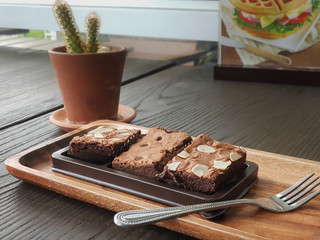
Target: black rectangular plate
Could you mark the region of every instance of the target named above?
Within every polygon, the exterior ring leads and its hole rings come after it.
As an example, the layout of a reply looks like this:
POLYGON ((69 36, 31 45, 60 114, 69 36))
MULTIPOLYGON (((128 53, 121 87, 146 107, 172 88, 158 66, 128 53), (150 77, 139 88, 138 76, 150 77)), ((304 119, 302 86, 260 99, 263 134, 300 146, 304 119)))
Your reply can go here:
MULTIPOLYGON (((232 182, 224 186, 212 194, 205 194, 189 190, 157 181, 157 180, 148 179, 123 172, 112 168, 111 163, 104 165, 98 165, 87 162, 68 156, 68 147, 52 153, 52 170, 71 176, 87 181, 118 190, 144 198, 172 206, 196 204, 201 203, 221 201, 240 198, 248 192, 257 181, 258 165, 247 160, 247 165, 243 172, 232 182)), ((225 212, 225 210, 218 210, 216 211, 202 213, 203 216, 209 219, 217 216, 225 212)))

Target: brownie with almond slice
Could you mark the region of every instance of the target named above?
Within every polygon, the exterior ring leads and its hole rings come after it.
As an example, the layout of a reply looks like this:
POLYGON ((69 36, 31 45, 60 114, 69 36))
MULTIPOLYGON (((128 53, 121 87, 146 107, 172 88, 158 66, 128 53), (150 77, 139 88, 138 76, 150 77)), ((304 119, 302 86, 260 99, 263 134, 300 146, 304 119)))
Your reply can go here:
POLYGON ((234 146, 230 144, 220 142, 212 139, 208 136, 201 134, 193 140, 191 144, 187 147, 170 161, 167 164, 164 168, 163 172, 157 175, 157 178, 162 181, 192 190, 208 194, 211 194, 216 191, 220 187, 242 172, 245 167, 246 157, 246 151, 241 147, 234 146))
POLYGON ((119 170, 129 173, 141 176, 148 178, 155 178, 158 173, 162 172, 164 167, 169 160, 184 149, 192 140, 191 136, 183 131, 173 130, 168 130, 161 127, 158 127, 149 129, 147 135, 145 136, 136 143, 130 146, 129 150, 121 154, 113 160, 112 165, 113 168, 119 170))
POLYGON ((141 130, 137 129, 121 129, 111 128, 100 126, 90 131, 86 134, 82 136, 76 136, 70 141, 68 155, 89 162, 97 164, 105 164, 112 161, 114 158, 123 152, 128 150, 129 147, 139 139, 142 137, 141 130))

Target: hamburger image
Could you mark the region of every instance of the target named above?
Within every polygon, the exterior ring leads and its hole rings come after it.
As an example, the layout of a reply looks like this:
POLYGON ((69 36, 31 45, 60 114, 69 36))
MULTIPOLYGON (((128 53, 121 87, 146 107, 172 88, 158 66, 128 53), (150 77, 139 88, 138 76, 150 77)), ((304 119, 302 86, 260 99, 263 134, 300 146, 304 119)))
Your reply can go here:
POLYGON ((267 39, 279 39, 294 34, 303 28, 307 22, 312 22, 319 13, 318 11, 320 3, 320 0, 229 0, 235 8, 233 19, 236 24, 243 30, 254 36, 267 39))

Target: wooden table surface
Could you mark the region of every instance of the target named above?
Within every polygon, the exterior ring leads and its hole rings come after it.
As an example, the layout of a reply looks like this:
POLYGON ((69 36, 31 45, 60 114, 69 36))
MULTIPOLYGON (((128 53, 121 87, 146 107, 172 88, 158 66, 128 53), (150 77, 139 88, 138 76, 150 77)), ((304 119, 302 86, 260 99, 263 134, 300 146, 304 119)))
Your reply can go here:
MULTIPOLYGON (((183 130, 194 136, 204 133, 217 140, 250 148, 312 160, 319 161, 320 140, 320 94, 318 87, 298 86, 277 84, 238 82, 213 80, 213 66, 193 67, 176 66, 153 74, 122 86, 120 103, 134 108, 137 112, 137 118, 131 123, 145 127, 162 126, 169 129, 183 130)), ((113 212, 52 192, 24 182, 10 175, 5 168, 4 161, 13 155, 65 133, 49 121, 50 114, 61 102, 57 87, 53 80, 54 76, 48 62, 41 60, 36 64, 25 55, 25 66, 21 69, 14 58, 20 54, 8 54, 9 57, 0 59, 1 109, 1 125, 5 124, 0 131, 0 217, 0 239, 146 239, 194 239, 173 231, 151 225, 132 228, 119 228, 113 222, 113 212), (2 89, 9 84, 10 88, 6 90, 2 89)), ((35 53, 35 58, 44 59, 44 55, 35 53)))
MULTIPOLYGON (((47 51, 37 50, 33 50, 21 48, 0 47, 0 103, 1 107, 0 112, 0 130, 30 118, 50 112, 62 107, 62 101, 53 69, 47 51)), ((126 60, 122 83, 124 85, 146 76, 170 67, 175 64, 171 61, 152 61, 148 60, 127 58, 126 60)))

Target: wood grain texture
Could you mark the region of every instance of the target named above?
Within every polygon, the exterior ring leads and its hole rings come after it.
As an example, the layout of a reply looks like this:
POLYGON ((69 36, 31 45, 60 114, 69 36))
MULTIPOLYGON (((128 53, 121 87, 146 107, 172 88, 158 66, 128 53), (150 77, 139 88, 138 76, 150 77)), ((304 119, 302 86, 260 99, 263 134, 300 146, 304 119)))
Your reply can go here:
MULTIPOLYGON (((32 118, 45 113, 56 109, 62 106, 62 101, 60 93, 53 69, 47 52, 28 49, 20 49, 16 48, 0 47, 0 123, 0 129, 10 126, 10 124, 32 118)), ((127 59, 125 65, 123 77, 123 84, 125 84, 172 66, 173 62, 163 61, 151 61, 136 59, 127 59)))
POLYGON ((148 77, 123 87, 120 102, 124 104, 128 104, 137 111, 137 117, 132 123, 138 125, 149 127, 160 125, 170 129, 179 129, 187 132, 194 136, 204 133, 219 141, 240 145, 255 149, 319 161, 317 153, 320 148, 320 110, 320 102, 319 87, 286 85, 282 84, 256 83, 212 80, 213 70, 203 67, 196 68, 180 67, 175 67, 148 77))
MULTIPOLYGON (((256 207, 248 206, 230 209, 223 217, 214 221, 205 220, 198 214, 194 214, 173 220, 157 223, 157 225, 189 235, 203 239, 208 239, 225 237, 229 239, 280 239, 291 239, 295 237, 300 238, 312 239, 316 236, 320 236, 320 225, 317 220, 320 216, 320 198, 316 198, 296 211, 283 214, 275 214, 256 207)), ((15 156, 6 161, 7 167, 11 174, 24 180, 67 196, 99 206, 116 212, 125 210, 157 208, 164 205, 118 191, 54 172, 50 169, 52 165, 51 154, 55 151, 66 146, 72 137, 79 130, 73 132, 41 144, 36 147, 15 156)), ((254 198, 271 196, 281 191, 302 178, 310 172, 320 172, 320 163, 313 161, 284 156, 255 150, 247 149, 247 160, 256 162, 260 166, 259 175, 259 181, 246 197, 254 198)), ((87 128, 105 123, 110 125, 106 127, 127 128, 139 128, 139 126, 109 122, 92 123, 87 128)))
POLYGON ((91 239, 114 239, 118 240, 127 239, 139 239, 143 240, 156 239, 193 239, 193 238, 174 232, 153 226, 147 226, 140 228, 136 228, 124 229, 116 226, 113 222, 113 217, 114 213, 105 209, 73 199, 64 196, 21 181, 9 174, 5 168, 4 160, 11 156, 35 146, 40 143, 57 137, 65 133, 57 127, 49 122, 50 113, 43 116, 4 130, 0 131, 1 136, 0 141, 0 189, 0 239, 91 239))
MULTIPOLYGON (((250 148, 319 161, 320 117, 320 103, 319 88, 313 87, 260 83, 237 82, 212 80, 212 68, 199 68, 175 67, 129 84, 122 87, 120 103, 135 108, 138 116, 132 123, 146 127, 160 126, 186 131, 194 136, 204 133, 218 140, 250 148)), ((49 122, 49 113, 0 131, 0 147, 0 239, 45 239, 68 239, 72 238, 119 239, 192 239, 174 232, 152 226, 124 229, 113 225, 113 213, 92 205, 88 204, 24 183, 8 174, 3 163, 9 157, 45 141, 65 133, 49 122)), ((222 218, 216 221, 220 225, 231 216, 235 218, 226 224, 228 228, 238 224, 241 229, 248 228, 247 216, 258 222, 262 220, 270 230, 269 223, 256 217, 265 212, 254 208, 244 209, 234 216, 232 212, 240 209, 232 209, 222 218)), ((266 194, 272 193, 275 189, 268 188, 274 184, 272 177, 277 178, 285 173, 286 167, 282 170, 278 164, 274 174, 260 179, 260 183, 266 186, 266 194)), ((294 172, 285 174, 285 181, 281 186, 294 182, 298 176, 310 168, 304 161, 294 172)), ((303 211, 305 217, 300 220, 301 224, 307 219, 315 220, 314 224, 318 223, 308 205, 303 211)), ((260 171, 281 160, 276 157, 260 164, 260 171)), ((284 225, 293 226, 289 214, 280 217, 284 225)), ((254 189, 248 196, 257 193, 254 189)), ((312 239, 318 239, 316 234, 312 239)), ((293 165, 289 160, 288 165, 293 165)), ((273 217, 270 212, 268 217, 273 217)))

